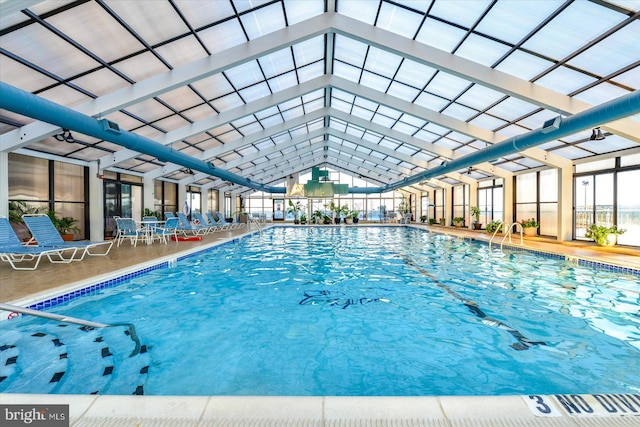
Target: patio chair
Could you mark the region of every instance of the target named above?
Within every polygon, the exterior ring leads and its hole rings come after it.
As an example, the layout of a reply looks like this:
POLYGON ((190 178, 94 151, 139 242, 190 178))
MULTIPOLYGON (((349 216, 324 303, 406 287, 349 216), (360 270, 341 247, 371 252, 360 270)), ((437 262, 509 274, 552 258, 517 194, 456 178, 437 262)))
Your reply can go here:
POLYGON ((27 246, 23 245, 6 217, 0 217, 0 259, 8 263, 16 270, 35 270, 38 266, 43 256, 47 257, 51 263, 70 263, 75 256, 78 249, 77 247, 47 248, 36 246, 27 246))
POLYGON ((118 231, 117 236, 117 246, 119 247, 124 240, 128 238, 132 246, 136 246, 139 239, 145 240, 147 237, 147 230, 140 227, 138 225, 132 218, 117 218, 116 221, 118 231))
POLYGON ((49 217, 45 214, 27 214, 22 217, 24 221, 37 243, 41 247, 54 247, 58 248, 69 247, 75 247, 80 248, 82 253, 79 258, 74 258, 73 261, 81 261, 86 255, 93 256, 107 256, 112 247, 114 241, 79 241, 65 242, 49 217), (93 248, 103 248, 101 252, 93 252, 93 248))
POLYGON ((219 222, 227 224, 229 229, 235 229, 239 227, 239 223, 235 222, 228 222, 222 213, 218 211, 214 214, 217 215, 218 219, 219 222))
POLYGON ((178 217, 180 222, 179 221, 178 231, 182 233, 186 236, 187 232, 191 232, 195 236, 199 236, 203 235, 207 233, 207 227, 202 225, 194 225, 190 223, 185 214, 181 212, 177 212, 178 217))
POLYGON ((155 231, 155 235, 165 244, 167 244, 167 237, 173 238, 174 241, 178 242, 177 234, 178 230, 179 222, 179 218, 170 218, 162 225, 156 227, 155 231))

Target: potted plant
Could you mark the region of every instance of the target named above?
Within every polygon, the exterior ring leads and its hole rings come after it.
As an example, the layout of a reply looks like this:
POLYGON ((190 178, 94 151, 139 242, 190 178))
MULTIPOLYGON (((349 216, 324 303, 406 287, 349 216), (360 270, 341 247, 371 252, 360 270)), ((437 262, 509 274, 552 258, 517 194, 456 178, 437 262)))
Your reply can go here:
POLYGON ((433 225, 437 223, 436 219, 434 218, 429 218, 428 223, 429 221, 429 225, 433 225))
POLYGON ((351 217, 353 223, 356 224, 359 222, 359 210, 351 210, 349 213, 349 217, 351 217))
POLYGON ((537 233, 537 228, 539 227, 539 223, 534 219, 536 218, 532 218, 528 219, 519 221, 523 229, 524 236, 525 235, 530 236, 535 236, 537 233))
POLYGON ((293 214, 294 218, 294 224, 299 224, 300 220, 299 219, 299 215, 302 209, 302 206, 300 201, 293 203, 291 199, 289 199, 288 202, 289 208, 288 206, 287 211, 288 215, 289 213, 293 214))
POLYGON ((56 215, 55 211, 50 210, 47 211, 47 215, 51 220, 55 227, 62 236, 63 240, 68 241, 72 241, 74 237, 74 233, 79 233, 80 229, 74 225, 79 221, 74 218, 69 216, 60 218, 56 215))
POLYGON ((343 218, 344 216, 344 222, 347 224, 352 224, 353 220, 351 215, 349 215, 350 210, 348 206, 349 205, 343 205, 340 209, 340 213, 343 218))
POLYGON ((316 224, 321 222, 323 218, 323 214, 322 211, 318 210, 317 210, 315 211, 314 211, 311 217, 311 220, 313 224, 316 224))
POLYGON ((340 215, 341 211, 342 208, 340 207, 339 203, 335 203, 335 201, 332 201, 328 206, 334 217, 334 220, 335 224, 339 224, 341 219, 340 215))
POLYGON ((584 237, 589 238, 594 240, 598 246, 614 246, 617 242, 617 235, 623 234, 627 231, 623 229, 618 230, 616 225, 610 227, 604 226, 599 226, 595 224, 591 224, 587 231, 584 237))
POLYGON ((36 214, 41 213, 41 209, 31 205, 23 201, 13 201, 9 202, 8 219, 12 227, 21 241, 28 241, 32 238, 29 230, 23 221, 22 216, 26 214, 36 214))
POLYGON ((454 224, 456 228, 460 228, 462 227, 464 222, 464 218, 462 217, 454 217, 453 220, 454 224))
POLYGON ((421 215, 420 218, 421 223, 425 223, 427 219, 427 216, 425 215, 421 215))
POLYGON ((302 224, 306 224, 307 222, 307 218, 305 214, 303 213, 300 217, 300 223, 302 224))
POLYGON ((331 217, 325 214, 322 215, 323 224, 330 224, 331 222, 331 217))
POLYGON ((487 232, 491 234, 496 233, 502 233, 502 231, 503 225, 501 221, 491 221, 491 222, 487 224, 486 229, 487 232))
POLYGON ((440 225, 444 226, 445 224, 446 226, 446 219, 444 218, 439 218, 439 221, 440 225))
POLYGON ((479 208, 480 207, 474 206, 470 209, 471 214, 474 218, 475 220, 473 223, 474 230, 481 230, 482 225, 483 224, 479 222, 481 212, 479 208))

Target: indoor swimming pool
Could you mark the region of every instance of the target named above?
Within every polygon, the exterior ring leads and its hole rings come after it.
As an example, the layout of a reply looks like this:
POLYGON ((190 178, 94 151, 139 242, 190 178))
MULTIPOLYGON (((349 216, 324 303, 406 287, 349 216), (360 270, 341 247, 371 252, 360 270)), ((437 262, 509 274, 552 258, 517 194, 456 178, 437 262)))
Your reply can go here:
POLYGON ((0 393, 41 393, 184 395, 394 396, 503 395, 640 392, 640 277, 582 266, 558 256, 543 256, 524 251, 490 250, 486 243, 449 237, 409 227, 282 227, 272 228, 171 263, 170 267, 155 269, 51 308, 51 312, 102 322, 135 325, 134 337, 127 326, 94 330, 26 316, 3 323, 0 339, 0 393))

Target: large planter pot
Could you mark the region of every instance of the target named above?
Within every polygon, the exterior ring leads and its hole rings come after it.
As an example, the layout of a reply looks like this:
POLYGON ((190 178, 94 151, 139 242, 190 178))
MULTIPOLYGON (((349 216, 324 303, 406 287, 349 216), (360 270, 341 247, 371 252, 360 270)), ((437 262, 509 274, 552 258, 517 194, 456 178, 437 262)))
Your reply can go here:
POLYGON ((347 225, 353 224, 353 218, 351 217, 346 217, 344 220, 347 225))
POLYGON ((334 223, 336 224, 340 224, 341 217, 340 219, 340 217, 336 217, 335 219, 334 217, 334 223))
POLYGON ((463 224, 462 222, 454 222, 455 227, 457 228, 461 228, 463 224))
POLYGON ((535 227, 526 227, 528 228, 523 228, 523 234, 526 236, 536 236, 537 234, 537 228, 535 227))
POLYGON ((65 241, 73 241, 74 239, 74 235, 72 234, 62 234, 61 236, 64 242, 65 241))
POLYGON ((482 228, 482 223, 477 222, 473 224, 474 230, 481 230, 482 228))
POLYGON ((607 238, 600 244, 597 245, 607 247, 616 245, 617 241, 617 235, 612 233, 608 233, 610 234, 607 234, 607 238))
POLYGON ((357 224, 359 222, 359 218, 357 217, 353 217, 355 218, 352 218, 354 224, 357 224))

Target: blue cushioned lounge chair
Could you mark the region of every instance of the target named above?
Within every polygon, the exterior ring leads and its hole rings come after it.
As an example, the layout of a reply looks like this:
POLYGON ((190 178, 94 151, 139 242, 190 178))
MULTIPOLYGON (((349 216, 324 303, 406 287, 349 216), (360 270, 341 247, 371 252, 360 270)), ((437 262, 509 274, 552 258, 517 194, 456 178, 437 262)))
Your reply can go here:
POLYGON ((67 242, 63 240, 60 234, 48 216, 44 214, 30 214, 28 215, 23 215, 23 220, 29 229, 32 235, 36 241, 39 247, 54 247, 58 248, 67 247, 75 247, 79 248, 81 253, 79 257, 72 259, 75 261, 81 261, 86 255, 95 256, 104 256, 108 254, 113 244, 113 241, 79 241, 67 242), (102 252, 94 252, 94 248, 102 248, 102 252))
POLYGON ((200 236, 206 234, 208 230, 206 226, 200 225, 194 225, 190 223, 185 214, 181 212, 177 212, 177 215, 180 221, 178 228, 178 232, 182 233, 186 236, 188 231, 189 232, 196 236, 200 236))
POLYGON ((46 256, 51 263, 70 263, 74 257, 78 249, 77 247, 70 247, 56 248, 52 247, 46 248, 35 246, 26 246, 22 245, 20 240, 11 226, 10 223, 6 217, 0 217, 0 259, 8 263, 16 270, 35 270, 38 266, 42 256, 46 256))
POLYGON ((214 232, 222 229, 216 224, 210 223, 206 217, 202 214, 198 212, 192 214, 194 218, 198 221, 199 224, 204 226, 207 228, 207 232, 214 232))
POLYGON ((209 212, 206 215, 210 223, 217 226, 221 230, 227 230, 231 228, 231 225, 225 221, 221 221, 213 214, 209 212))

